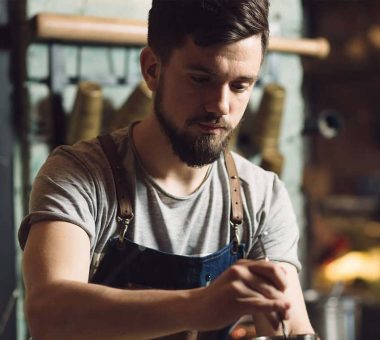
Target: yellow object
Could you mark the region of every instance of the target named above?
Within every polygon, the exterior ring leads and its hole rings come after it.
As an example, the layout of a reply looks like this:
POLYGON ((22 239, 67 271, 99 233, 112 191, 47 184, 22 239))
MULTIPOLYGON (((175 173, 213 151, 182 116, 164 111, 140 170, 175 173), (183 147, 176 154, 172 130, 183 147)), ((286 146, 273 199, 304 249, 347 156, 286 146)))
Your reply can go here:
POLYGON ((326 265, 323 270, 325 278, 330 281, 351 281, 355 279, 360 279, 371 282, 380 281, 380 248, 375 248, 367 252, 351 252, 326 265))

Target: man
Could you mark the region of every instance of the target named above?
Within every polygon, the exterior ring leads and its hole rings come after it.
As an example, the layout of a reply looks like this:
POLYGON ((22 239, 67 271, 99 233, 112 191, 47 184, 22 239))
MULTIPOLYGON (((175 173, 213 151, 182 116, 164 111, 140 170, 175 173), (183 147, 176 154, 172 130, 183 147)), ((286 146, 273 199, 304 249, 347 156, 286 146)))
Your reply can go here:
POLYGON ((198 330, 205 339, 225 339, 229 326, 245 315, 252 314, 258 334, 268 335, 286 332, 297 334, 313 332, 305 308, 297 274, 300 266, 296 254, 298 230, 286 190, 276 176, 259 168, 234 153, 233 159, 238 175, 225 168, 230 155, 223 153, 231 133, 241 120, 249 100, 252 87, 257 80, 268 37, 268 0, 153 0, 149 18, 148 46, 141 52, 141 68, 144 79, 154 94, 155 114, 132 126, 112 133, 111 150, 99 139, 59 148, 52 153, 35 180, 31 197, 30 212, 21 225, 19 236, 21 245, 24 249, 24 273, 26 292, 26 313, 31 334, 37 339, 106 339, 196 338, 198 330), (263 260, 263 251, 273 262, 263 260), (113 158, 111 154, 114 143, 117 148, 113 158), (260 236, 265 249, 260 248, 260 236))

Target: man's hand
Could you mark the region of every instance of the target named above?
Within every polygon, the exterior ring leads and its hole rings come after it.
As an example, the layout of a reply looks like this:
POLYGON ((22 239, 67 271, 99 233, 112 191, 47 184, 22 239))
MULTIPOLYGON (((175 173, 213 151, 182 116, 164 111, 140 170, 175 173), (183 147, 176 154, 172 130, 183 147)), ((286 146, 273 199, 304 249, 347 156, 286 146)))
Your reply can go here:
POLYGON ((287 281, 286 274, 280 265, 266 261, 240 260, 228 269, 208 287, 194 290, 194 309, 195 323, 192 328, 200 330, 209 330, 221 328, 236 321, 243 315, 258 312, 265 313, 268 317, 270 322, 276 323, 278 320, 270 320, 274 315, 278 315, 286 321, 289 317, 290 302, 287 298, 284 293, 287 287, 287 281))
MULTIPOLYGON (((288 263, 279 263, 277 264, 286 274, 288 284, 286 289, 284 292, 287 300, 292 302, 290 307, 287 312, 288 317, 284 323, 288 334, 314 334, 314 331, 310 323, 307 312, 297 271, 295 267, 288 263)), ((283 333, 282 327, 280 323, 281 315, 274 313, 263 313, 257 312, 252 314, 253 319, 256 329, 257 335, 282 335, 283 333)))
MULTIPOLYGON (((40 339, 151 339, 187 330, 212 330, 222 328, 233 323, 245 314, 263 315, 266 321, 266 315, 274 312, 289 320, 290 328, 294 333, 310 333, 311 328, 304 305, 296 270, 291 265, 271 263, 264 261, 240 260, 207 287, 178 291, 154 290, 128 291, 87 283, 90 258, 90 243, 87 235, 81 228, 66 222, 39 222, 32 227, 26 246, 23 261, 26 292, 26 309, 29 326, 33 337, 40 339), (282 267, 286 268, 287 275, 283 272, 282 267)), ((260 334, 266 334, 268 329, 260 327, 260 334)), ((259 320, 258 326, 265 324, 259 320)))

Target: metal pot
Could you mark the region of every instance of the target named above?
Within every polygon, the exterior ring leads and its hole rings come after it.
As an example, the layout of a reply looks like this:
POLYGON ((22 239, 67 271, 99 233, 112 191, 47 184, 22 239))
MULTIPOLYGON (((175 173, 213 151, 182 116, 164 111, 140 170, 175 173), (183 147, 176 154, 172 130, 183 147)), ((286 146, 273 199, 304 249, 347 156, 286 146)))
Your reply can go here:
POLYGON ((283 335, 275 336, 263 336, 251 338, 250 340, 273 340, 277 339, 278 340, 282 339, 282 340, 286 339, 291 340, 316 340, 318 339, 317 335, 313 334, 301 334, 299 335, 291 335, 285 338, 283 335))
POLYGON ((314 291, 307 291, 305 294, 305 300, 311 322, 315 330, 322 339, 335 340, 357 340, 360 327, 361 313, 361 308, 360 301, 356 298, 352 296, 337 296, 331 295, 323 296, 314 291))

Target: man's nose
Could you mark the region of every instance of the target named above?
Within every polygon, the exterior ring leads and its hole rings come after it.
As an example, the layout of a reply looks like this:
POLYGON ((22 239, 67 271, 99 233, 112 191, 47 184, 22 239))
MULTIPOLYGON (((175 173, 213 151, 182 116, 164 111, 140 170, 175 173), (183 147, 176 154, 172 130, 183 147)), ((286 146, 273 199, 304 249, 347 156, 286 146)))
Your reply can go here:
POLYGON ((212 113, 219 115, 225 115, 229 114, 230 110, 230 89, 226 86, 221 86, 216 88, 210 89, 210 91, 207 97, 206 102, 205 108, 207 112, 212 113))

